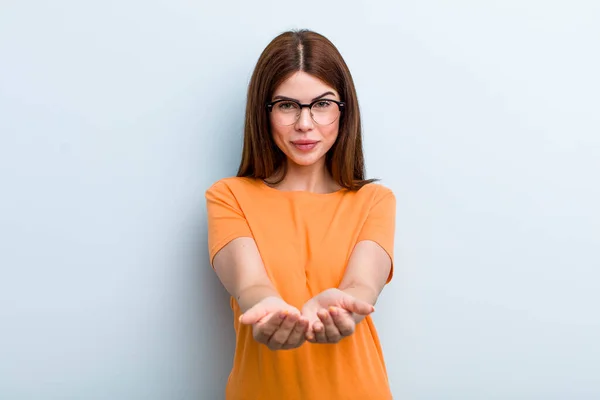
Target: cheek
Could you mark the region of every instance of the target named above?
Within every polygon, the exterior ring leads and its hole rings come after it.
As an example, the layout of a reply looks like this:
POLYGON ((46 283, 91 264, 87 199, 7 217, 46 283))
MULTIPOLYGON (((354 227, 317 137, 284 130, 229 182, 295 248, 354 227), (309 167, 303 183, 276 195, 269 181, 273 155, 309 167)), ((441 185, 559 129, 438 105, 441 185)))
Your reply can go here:
POLYGON ((324 127, 321 130, 323 138, 328 142, 332 144, 335 142, 338 136, 339 132, 339 123, 335 123, 330 126, 324 127))
POLYGON ((277 146, 281 149, 284 145, 287 140, 290 136, 289 130, 282 129, 281 127, 275 127, 271 125, 271 135, 277 146))

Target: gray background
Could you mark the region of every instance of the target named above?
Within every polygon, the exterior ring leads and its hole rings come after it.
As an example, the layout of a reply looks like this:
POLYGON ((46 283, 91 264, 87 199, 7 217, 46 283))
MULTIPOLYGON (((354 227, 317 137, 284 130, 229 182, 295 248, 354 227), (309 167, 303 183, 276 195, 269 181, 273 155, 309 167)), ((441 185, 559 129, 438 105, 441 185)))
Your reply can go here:
POLYGON ((375 317, 383 342, 392 387, 396 399, 600 399, 600 322, 598 317, 600 268, 600 55, 600 3, 593 1, 456 1, 302 2, 78 1, 3 0, 0 11, 0 398, 10 400, 41 399, 129 400, 220 399, 231 363, 233 339, 227 296, 207 263, 204 192, 213 181, 234 174, 239 160, 246 89, 255 62, 265 45, 282 30, 305 27, 324 33, 339 47, 355 78, 363 111, 368 173, 396 191, 398 202, 395 281, 385 289, 375 317))

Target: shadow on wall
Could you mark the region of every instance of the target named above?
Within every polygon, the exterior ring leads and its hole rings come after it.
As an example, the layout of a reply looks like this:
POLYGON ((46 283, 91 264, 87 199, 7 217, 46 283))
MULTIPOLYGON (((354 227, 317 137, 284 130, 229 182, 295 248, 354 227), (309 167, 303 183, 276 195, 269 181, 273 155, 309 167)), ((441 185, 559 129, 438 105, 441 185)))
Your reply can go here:
POLYGON ((204 193, 212 183, 223 177, 235 175, 240 158, 244 124, 245 92, 236 88, 233 92, 225 91, 217 95, 226 103, 232 99, 238 99, 233 108, 236 114, 232 116, 232 109, 212 110, 210 114, 197 115, 199 132, 215 132, 210 135, 203 136, 200 144, 202 156, 197 159, 196 171, 202 171, 201 180, 205 186, 198 187, 193 209, 187 221, 195 221, 190 235, 195 239, 190 244, 193 264, 186 275, 190 282, 186 283, 193 300, 189 302, 189 316, 188 335, 185 343, 193 346, 194 350, 189 353, 191 380, 194 384, 194 393, 182 398, 215 399, 222 399, 229 374, 232 366, 235 347, 235 336, 230 298, 210 264, 207 240, 208 236, 204 193))
POLYGON ((207 233, 205 209, 201 207, 202 215, 199 226, 200 234, 193 237, 199 238, 194 247, 194 266, 188 277, 191 283, 189 286, 193 301, 190 302, 188 310, 188 320, 191 326, 186 329, 188 333, 186 342, 191 348, 188 354, 190 379, 188 382, 195 382, 193 392, 184 398, 217 399, 223 398, 225 386, 232 366, 233 357, 235 346, 235 334, 233 326, 233 316, 230 304, 230 297, 224 288, 210 265, 207 247, 207 233))

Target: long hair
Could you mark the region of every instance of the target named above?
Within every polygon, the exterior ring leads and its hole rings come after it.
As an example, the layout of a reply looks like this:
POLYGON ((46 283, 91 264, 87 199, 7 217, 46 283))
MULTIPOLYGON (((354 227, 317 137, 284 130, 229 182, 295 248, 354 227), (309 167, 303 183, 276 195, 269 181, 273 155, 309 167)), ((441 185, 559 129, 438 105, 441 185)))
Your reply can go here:
POLYGON ((275 173, 282 172, 281 180, 287 170, 286 156, 277 146, 272 137, 266 104, 270 101, 275 89, 284 81, 295 72, 302 71, 319 79, 335 89, 346 104, 340 116, 339 132, 336 141, 326 155, 326 167, 333 178, 341 187, 356 191, 366 184, 375 181, 365 179, 365 169, 362 143, 361 122, 358 101, 352 77, 348 68, 340 53, 331 41, 318 33, 306 30, 284 32, 270 42, 259 57, 248 87, 242 159, 236 176, 263 179, 271 178, 275 173))

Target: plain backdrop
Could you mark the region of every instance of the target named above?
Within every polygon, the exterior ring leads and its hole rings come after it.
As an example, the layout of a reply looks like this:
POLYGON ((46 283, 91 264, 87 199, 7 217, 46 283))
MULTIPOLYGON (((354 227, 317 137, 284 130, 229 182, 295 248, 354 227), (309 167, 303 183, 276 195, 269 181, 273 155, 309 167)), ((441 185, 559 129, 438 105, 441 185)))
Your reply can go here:
POLYGON ((473 0, 342 1, 148 1, 2 0, 0 10, 0 398, 8 400, 221 400, 232 360, 233 332, 228 297, 208 264, 204 191, 216 180, 236 173, 240 155, 246 91, 249 78, 260 52, 274 36, 287 29, 310 28, 327 36, 337 45, 353 72, 363 114, 368 174, 394 190, 398 200, 395 279, 384 291, 375 314, 395 399, 420 400, 556 399, 589 400, 600 398, 600 50, 600 5, 597 1, 473 0))

